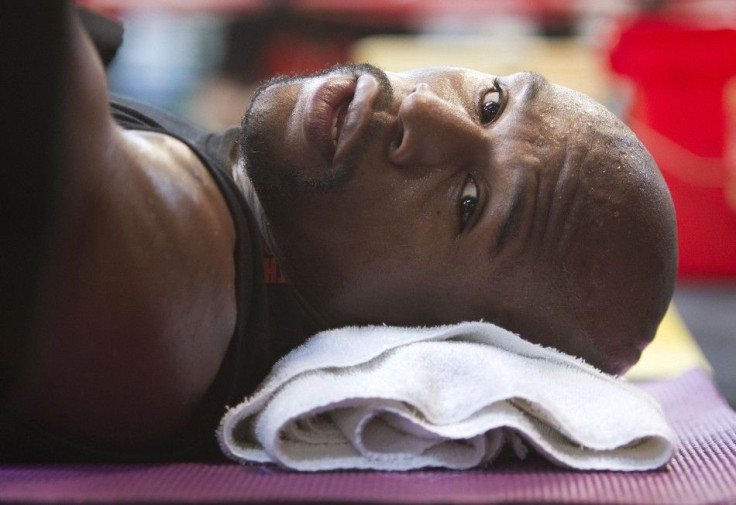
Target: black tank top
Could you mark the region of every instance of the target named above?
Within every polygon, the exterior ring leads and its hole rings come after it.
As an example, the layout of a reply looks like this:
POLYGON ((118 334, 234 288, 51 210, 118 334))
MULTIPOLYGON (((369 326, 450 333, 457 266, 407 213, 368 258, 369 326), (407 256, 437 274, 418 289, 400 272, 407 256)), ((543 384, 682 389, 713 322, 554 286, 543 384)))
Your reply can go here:
POLYGON ((232 345, 242 350, 235 353, 240 364, 249 365, 236 370, 237 381, 232 384, 238 402, 243 400, 243 393, 253 389, 267 373, 270 363, 268 311, 266 302, 267 296, 262 265, 263 247, 255 219, 241 192, 234 181, 230 161, 231 151, 239 133, 239 128, 233 128, 221 134, 214 134, 198 128, 162 110, 114 94, 110 102, 113 119, 125 129, 159 132, 174 137, 186 144, 200 159, 218 186, 231 214, 236 233, 236 244, 234 254, 236 277, 237 320, 232 345), (251 275, 245 275, 242 270, 247 265, 252 265, 251 275), (242 352, 247 347, 248 353, 242 352))
POLYGON ((265 376, 276 358, 270 348, 271 332, 283 333, 283 340, 302 339, 299 313, 290 302, 283 304, 273 298, 283 299, 283 293, 269 293, 264 282, 263 265, 263 247, 255 220, 230 171, 230 152, 238 133, 236 127, 218 135, 197 128, 164 111, 118 96, 113 96, 110 102, 112 114, 116 122, 125 129, 158 132, 177 138, 191 148, 212 176, 227 203, 236 231, 235 261, 237 314, 235 330, 223 364, 196 417, 198 421, 170 440, 136 452, 102 450, 95 446, 54 433, 39 425, 0 412, 0 461, 99 462, 209 460, 224 459, 216 442, 215 431, 226 407, 238 404, 251 392, 265 376), (269 300, 276 305, 283 305, 284 311, 278 311, 284 318, 272 315, 269 322, 269 300), (250 276, 243 268, 252 268, 250 276))

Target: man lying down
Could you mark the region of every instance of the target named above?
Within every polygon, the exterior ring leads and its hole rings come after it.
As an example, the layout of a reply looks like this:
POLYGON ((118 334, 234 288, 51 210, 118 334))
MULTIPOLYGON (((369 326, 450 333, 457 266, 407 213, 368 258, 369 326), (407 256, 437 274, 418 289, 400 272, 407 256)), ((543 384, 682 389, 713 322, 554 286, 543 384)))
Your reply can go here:
POLYGON ((279 78, 263 85, 251 103, 239 132, 209 135, 153 109, 108 95, 103 70, 87 38, 74 20, 70 33, 62 106, 60 194, 54 240, 47 253, 31 345, 1 408, 4 460, 189 460, 221 457, 213 433, 226 409, 253 392, 276 360, 316 331, 352 325, 430 326, 484 320, 519 334, 523 339, 579 357, 603 371, 618 375, 634 364, 654 333, 672 295, 676 264, 676 236, 672 201, 654 162, 632 132, 603 107, 584 96, 531 73, 496 76, 459 68, 432 68, 392 74, 367 65, 337 67, 315 76, 279 78))

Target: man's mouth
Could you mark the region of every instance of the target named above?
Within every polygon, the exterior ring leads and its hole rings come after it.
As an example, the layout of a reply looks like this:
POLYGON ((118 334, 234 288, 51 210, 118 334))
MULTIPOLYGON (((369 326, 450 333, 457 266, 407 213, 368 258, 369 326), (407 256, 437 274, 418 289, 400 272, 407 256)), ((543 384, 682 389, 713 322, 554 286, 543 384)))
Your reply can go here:
POLYGON ((306 137, 309 143, 317 148, 325 160, 331 164, 333 160, 344 119, 348 106, 354 95, 356 84, 356 78, 347 77, 329 77, 316 89, 308 104, 303 125, 306 137))
POLYGON ((372 104, 378 92, 378 83, 374 77, 368 74, 357 77, 330 77, 317 88, 308 105, 303 125, 305 136, 310 144, 316 147, 329 166, 340 162, 359 140, 372 115, 372 104))
POLYGON ((335 149, 337 147, 340 135, 345 119, 349 105, 352 100, 354 95, 351 95, 348 99, 342 102, 336 109, 332 111, 332 122, 331 135, 333 144, 335 149))

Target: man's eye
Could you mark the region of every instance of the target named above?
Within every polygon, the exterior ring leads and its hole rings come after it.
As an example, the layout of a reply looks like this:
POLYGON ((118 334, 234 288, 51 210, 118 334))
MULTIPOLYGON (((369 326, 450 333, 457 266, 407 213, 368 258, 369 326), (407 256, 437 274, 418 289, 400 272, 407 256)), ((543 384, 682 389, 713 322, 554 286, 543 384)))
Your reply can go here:
POLYGON ((485 94, 482 99, 480 109, 480 120, 482 124, 488 124, 494 121, 498 115, 501 109, 501 91, 497 84, 496 86, 485 94))
POLYGON ((461 229, 464 229, 474 212, 478 204, 478 187, 476 182, 472 176, 468 175, 462 190, 460 197, 460 215, 461 229))

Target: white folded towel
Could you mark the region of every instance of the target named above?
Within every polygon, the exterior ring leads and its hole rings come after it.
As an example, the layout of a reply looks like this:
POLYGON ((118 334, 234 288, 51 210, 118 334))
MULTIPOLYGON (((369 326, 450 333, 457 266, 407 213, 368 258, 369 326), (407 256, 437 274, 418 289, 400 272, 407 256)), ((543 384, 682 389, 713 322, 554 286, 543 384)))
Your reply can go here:
POLYGON ((464 469, 491 462, 507 441, 520 458, 527 452, 522 438, 554 463, 578 469, 635 471, 659 468, 671 458, 677 439, 654 398, 623 380, 605 374, 580 360, 553 349, 532 344, 493 324, 474 322, 448 326, 421 328, 402 328, 382 326, 350 327, 319 333, 279 361, 253 396, 226 413, 217 434, 222 449, 230 458, 243 462, 275 462, 293 469, 310 471, 340 469, 406 470, 427 467, 464 469))

